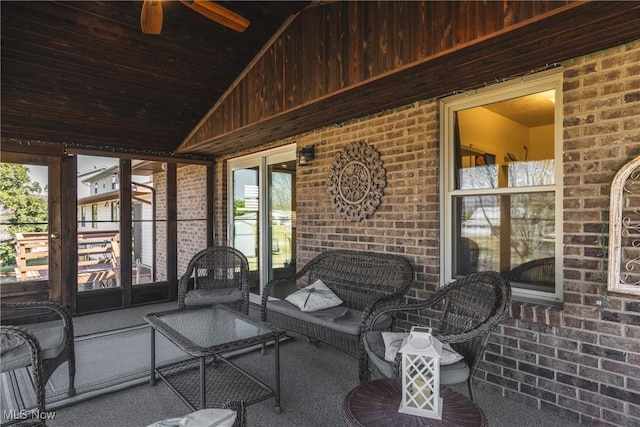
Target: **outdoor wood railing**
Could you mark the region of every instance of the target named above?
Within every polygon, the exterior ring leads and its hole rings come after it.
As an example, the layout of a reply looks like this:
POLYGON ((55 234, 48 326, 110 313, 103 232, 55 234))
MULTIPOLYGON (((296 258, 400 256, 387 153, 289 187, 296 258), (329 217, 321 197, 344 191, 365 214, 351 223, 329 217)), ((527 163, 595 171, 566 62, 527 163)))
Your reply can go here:
MULTIPOLYGON (((117 231, 88 231, 78 233, 77 237, 78 247, 78 283, 82 283, 112 279, 118 280, 117 270, 119 266, 120 251, 117 231)), ((15 272, 17 280, 46 278, 48 274, 48 265, 34 265, 33 260, 44 259, 48 258, 48 232, 29 232, 27 233, 16 233, 16 265, 15 272)))

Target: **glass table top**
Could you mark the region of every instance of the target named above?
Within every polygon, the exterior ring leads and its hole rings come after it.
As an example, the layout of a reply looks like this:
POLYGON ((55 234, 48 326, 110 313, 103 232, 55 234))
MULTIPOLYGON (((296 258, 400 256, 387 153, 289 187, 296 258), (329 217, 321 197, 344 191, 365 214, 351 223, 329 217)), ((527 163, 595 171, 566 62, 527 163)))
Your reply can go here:
POLYGON ((276 330, 268 325, 251 319, 224 306, 213 306, 209 307, 192 308, 159 313, 153 313, 145 316, 145 320, 161 332, 171 338, 179 345, 181 341, 185 344, 205 349, 220 346, 233 342, 257 338, 261 336, 275 334, 276 330))

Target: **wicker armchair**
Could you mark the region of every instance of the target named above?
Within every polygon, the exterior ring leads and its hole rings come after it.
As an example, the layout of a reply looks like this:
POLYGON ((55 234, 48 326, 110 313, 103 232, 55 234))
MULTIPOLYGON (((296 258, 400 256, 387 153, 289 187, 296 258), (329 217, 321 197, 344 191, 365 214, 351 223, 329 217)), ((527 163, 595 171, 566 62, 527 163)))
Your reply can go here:
MULTIPOLYGON (((496 272, 481 272, 465 276, 437 290, 435 294, 426 300, 410 304, 388 305, 380 308, 369 317, 367 328, 363 338, 363 345, 367 358, 381 375, 388 377, 399 375, 401 355, 397 355, 393 363, 385 361, 385 348, 381 331, 373 331, 372 326, 380 316, 401 313, 418 313, 425 317, 410 316, 411 321, 418 319, 424 320, 424 326, 432 326, 434 336, 444 343, 450 343, 452 348, 463 356, 463 361, 441 367, 441 384, 450 384, 467 381, 471 399, 475 400, 472 385, 472 379, 483 355, 490 333, 506 316, 511 303, 511 287, 508 281, 496 272)), ((411 324, 403 325, 410 328, 411 324)))
POLYGON ((400 302, 408 290, 413 279, 413 269, 407 260, 398 255, 348 250, 328 250, 318 255, 307 263, 293 278, 299 290, 319 279, 344 302, 340 306, 311 313, 302 312, 284 300, 270 301, 269 297, 273 289, 290 286, 292 278, 283 278, 270 281, 262 290, 261 320, 283 328, 329 344, 359 358, 362 366, 364 356, 360 342, 366 320, 377 304, 387 301, 400 302))
POLYGON ((247 259, 241 252, 231 247, 219 246, 205 249, 196 254, 190 262, 184 275, 180 278, 178 288, 178 307, 182 309, 186 306, 220 304, 235 306, 240 311, 248 315, 249 305, 249 268, 247 259), (192 282, 194 289, 189 289, 192 282))
POLYGON ((56 369, 64 362, 68 362, 69 384, 68 393, 69 397, 75 395, 75 354, 73 325, 70 313, 63 307, 56 303, 48 302, 13 303, 3 302, 0 305, 4 316, 0 330, 2 339, 1 372, 6 372, 25 367, 32 366, 37 405, 37 410, 41 413, 45 411, 45 384, 56 369), (37 320, 37 323, 28 323, 29 320, 37 320))

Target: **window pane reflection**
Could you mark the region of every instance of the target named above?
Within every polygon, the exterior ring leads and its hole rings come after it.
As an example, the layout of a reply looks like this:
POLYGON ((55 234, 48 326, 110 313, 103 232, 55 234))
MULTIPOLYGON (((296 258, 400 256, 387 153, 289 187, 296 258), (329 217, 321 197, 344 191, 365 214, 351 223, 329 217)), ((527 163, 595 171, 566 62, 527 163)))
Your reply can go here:
POLYGON ((555 202, 553 192, 502 195, 472 196, 455 197, 454 203, 458 211, 454 216, 461 219, 457 225, 457 242, 454 257, 454 269, 457 275, 462 275, 477 271, 498 271, 527 288, 550 292, 554 292, 555 276, 555 202))

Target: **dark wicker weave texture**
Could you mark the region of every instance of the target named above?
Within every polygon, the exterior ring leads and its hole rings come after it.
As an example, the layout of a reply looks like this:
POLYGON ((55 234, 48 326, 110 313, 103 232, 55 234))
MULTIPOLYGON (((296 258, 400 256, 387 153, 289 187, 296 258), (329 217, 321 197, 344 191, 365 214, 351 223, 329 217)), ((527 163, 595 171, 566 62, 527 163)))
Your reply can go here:
POLYGON ((343 306, 363 312, 363 323, 357 336, 334 330, 267 309, 268 298, 273 289, 291 283, 291 278, 277 279, 267 283, 262 294, 261 320, 324 342, 334 346, 360 359, 360 374, 363 374, 362 365, 366 356, 360 343, 365 324, 375 305, 390 302, 400 302, 408 290, 413 279, 413 269, 407 260, 397 255, 345 250, 330 250, 320 254, 308 262, 295 276, 297 288, 303 288, 320 278, 343 302, 343 306))
POLYGON ((246 409, 243 401, 230 401, 223 404, 223 409, 228 409, 235 410, 237 414, 236 419, 232 427, 246 427, 247 424, 246 419, 246 409))
MULTIPOLYGON (((425 317, 411 316, 412 322, 415 318, 424 320, 424 325, 433 327, 433 335, 443 343, 450 343, 457 352, 463 355, 470 369, 470 374, 467 381, 471 398, 475 400, 472 385, 472 379, 484 352, 490 333, 505 317, 511 304, 511 287, 508 281, 496 272, 482 272, 468 275, 458 279, 454 282, 439 289, 427 300, 409 304, 387 304, 380 308, 368 319, 367 331, 371 330, 375 320, 384 314, 396 314, 400 320, 399 313, 418 312, 425 317)), ((399 374, 401 355, 399 352, 395 361, 395 372, 399 374)), ((409 329, 411 323, 404 325, 409 329)), ((369 359, 365 356, 366 364, 369 359)))
MULTIPOLYGON (((55 358, 43 358, 39 342, 29 330, 29 323, 23 323, 12 325, 18 321, 28 320, 27 317, 4 319, 0 329, 2 335, 15 336, 24 341, 30 350, 37 402, 37 408, 40 413, 45 412, 45 384, 56 369, 67 360, 68 362, 69 381, 68 396, 75 396, 75 358, 74 335, 72 318, 68 310, 56 303, 48 302, 37 302, 15 303, 1 302, 0 306, 3 312, 10 311, 25 312, 25 316, 41 316, 45 313, 53 314, 62 321, 65 331, 65 347, 55 358)), ((44 426, 44 421, 36 423, 44 426)))
POLYGON ((508 272, 507 279, 513 282, 520 282, 551 286, 555 285, 555 258, 552 257, 533 260, 519 265, 508 272))
POLYGON ((191 359, 162 367, 158 369, 164 381, 171 385, 174 390, 196 410, 207 408, 224 407, 224 403, 231 400, 245 402, 249 405, 266 399, 273 396, 273 391, 263 386, 244 373, 225 362, 212 356, 207 358, 205 379, 206 391, 206 405, 202 406, 200 399, 199 359, 191 359))
POLYGON ((488 427, 488 422, 486 416, 480 408, 461 394, 442 386, 439 393, 443 400, 442 420, 409 415, 398 412, 402 396, 402 385, 400 379, 382 379, 363 384, 349 392, 343 403, 343 419, 346 426, 353 427, 365 426, 370 427, 387 427, 391 426, 414 427, 488 427))
POLYGON ((186 271, 179 280, 178 291, 178 308, 185 308, 185 299, 191 279, 193 278, 194 289, 204 289, 208 290, 234 288, 240 289, 242 293, 242 299, 228 305, 236 306, 243 313, 248 314, 249 306, 249 268, 247 258, 239 251, 231 247, 219 246, 205 249, 194 255, 188 266, 186 271))

